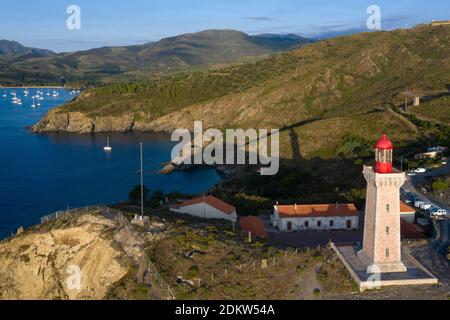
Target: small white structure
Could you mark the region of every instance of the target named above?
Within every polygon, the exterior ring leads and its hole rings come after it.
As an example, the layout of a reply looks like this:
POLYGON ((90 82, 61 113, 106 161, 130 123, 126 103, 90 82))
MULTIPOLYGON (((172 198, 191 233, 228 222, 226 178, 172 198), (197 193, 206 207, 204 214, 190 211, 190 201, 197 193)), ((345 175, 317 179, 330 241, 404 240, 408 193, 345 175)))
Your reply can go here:
POLYGON ((149 223, 150 220, 148 216, 135 215, 134 219, 131 220, 131 224, 136 225, 138 225, 142 227, 146 227, 144 226, 149 223))
POLYGON ((310 205, 296 205, 286 205, 282 206, 278 205, 274 206, 274 213, 271 217, 272 225, 283 232, 305 231, 309 230, 318 231, 343 230, 353 230, 358 229, 358 219, 359 213, 354 204, 338 204, 332 205, 328 204, 310 205))
POLYGON ((208 196, 201 197, 183 202, 183 203, 171 206, 170 211, 178 213, 186 214, 197 217, 207 219, 222 219, 232 221, 234 224, 237 220, 236 208, 229 204, 213 196, 210 195, 208 196))
POLYGON ((429 148, 428 147, 427 152, 434 152, 443 153, 448 151, 448 147, 438 146, 436 147, 429 148))
POLYGON ((400 202, 400 215, 401 219, 409 223, 415 223, 415 221, 416 209, 413 208, 407 205, 405 202, 401 201, 400 202))

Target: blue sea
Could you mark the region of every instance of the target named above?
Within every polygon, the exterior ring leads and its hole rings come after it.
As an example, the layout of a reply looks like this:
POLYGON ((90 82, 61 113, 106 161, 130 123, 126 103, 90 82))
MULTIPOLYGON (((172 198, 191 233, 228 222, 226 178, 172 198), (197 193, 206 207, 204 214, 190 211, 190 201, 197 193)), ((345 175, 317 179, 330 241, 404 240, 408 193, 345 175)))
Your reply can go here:
POLYGON ((40 217, 58 210, 88 205, 116 203, 127 199, 129 190, 141 182, 137 172, 140 166, 139 151, 139 141, 144 143, 144 184, 151 190, 161 190, 165 192, 177 191, 193 194, 205 192, 221 180, 215 169, 209 168, 185 172, 176 172, 170 175, 162 175, 158 173, 162 163, 170 160, 171 150, 175 144, 168 135, 148 133, 77 135, 73 134, 33 134, 25 128, 38 122, 47 111, 74 98, 76 94, 58 88, 59 96, 52 97, 53 89, 29 89, 30 95, 25 98, 24 89, 12 89, 0 88, 0 239, 10 235, 20 226, 26 227, 39 223, 40 217), (44 100, 35 100, 35 105, 39 101, 41 105, 32 108, 33 101, 31 97, 37 94, 38 90, 43 92, 44 100), (113 149, 109 155, 103 151, 108 135, 113 149), (12 104, 13 90, 22 101, 22 105, 12 104))

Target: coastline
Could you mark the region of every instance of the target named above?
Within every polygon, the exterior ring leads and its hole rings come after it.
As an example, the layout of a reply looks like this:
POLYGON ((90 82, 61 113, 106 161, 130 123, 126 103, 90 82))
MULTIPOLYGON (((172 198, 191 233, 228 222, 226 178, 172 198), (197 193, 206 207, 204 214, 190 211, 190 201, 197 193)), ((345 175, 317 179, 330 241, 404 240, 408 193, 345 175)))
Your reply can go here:
POLYGON ((0 84, 0 89, 24 89, 41 88, 58 89, 64 89, 67 87, 61 86, 1 86, 0 84))

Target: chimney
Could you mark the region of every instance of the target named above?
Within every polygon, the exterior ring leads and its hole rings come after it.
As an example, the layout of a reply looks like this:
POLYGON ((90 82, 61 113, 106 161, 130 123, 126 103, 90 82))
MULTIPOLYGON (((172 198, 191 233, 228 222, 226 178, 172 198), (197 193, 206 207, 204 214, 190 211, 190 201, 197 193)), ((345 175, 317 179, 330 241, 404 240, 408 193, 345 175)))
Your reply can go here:
POLYGON ((297 203, 295 203, 295 210, 297 213, 297 203))
POLYGON ((339 208, 339 203, 340 202, 336 201, 336 208, 339 208))

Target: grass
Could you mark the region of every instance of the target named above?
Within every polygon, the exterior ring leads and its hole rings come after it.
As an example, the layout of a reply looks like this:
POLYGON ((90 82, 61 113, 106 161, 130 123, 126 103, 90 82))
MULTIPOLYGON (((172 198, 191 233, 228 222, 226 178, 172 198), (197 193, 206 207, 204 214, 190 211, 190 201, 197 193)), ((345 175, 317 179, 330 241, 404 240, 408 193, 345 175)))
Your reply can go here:
MULTIPOLYGON (((267 242, 262 240, 252 243, 246 242, 246 235, 234 232, 220 221, 212 222, 186 217, 185 223, 175 223, 175 219, 165 215, 161 212, 158 219, 164 218, 168 226, 169 234, 156 244, 148 244, 148 251, 151 252, 152 260, 164 278, 167 283, 173 283, 178 275, 196 281, 195 286, 179 284, 172 288, 177 299, 219 299, 223 300, 236 299, 295 299, 304 288, 298 285, 299 278, 308 270, 313 270, 315 265, 322 260, 325 254, 329 254, 329 250, 325 248, 310 250, 296 250, 279 246, 274 246, 267 242), (197 254, 188 258, 185 254, 210 239, 215 239, 202 254, 197 254), (181 242, 177 241, 177 235, 189 236, 188 242, 181 242), (262 262, 265 258, 270 269, 262 269, 262 262)), ((349 278, 345 273, 338 278, 323 279, 325 283, 338 281, 349 278)), ((350 292, 350 286, 340 286, 343 291, 350 292)), ((324 291, 323 294, 335 292, 335 285, 331 291, 324 291)), ((333 265, 334 269, 341 270, 340 265, 333 265)))
MULTIPOLYGON (((304 48, 285 53, 276 54, 260 60, 222 68, 162 75, 158 79, 141 82, 127 82, 95 88, 80 98, 59 109, 60 113, 80 111, 92 118, 132 114, 141 127, 152 130, 151 121, 156 120, 163 124, 167 131, 181 126, 190 128, 195 120, 202 120, 206 126, 218 128, 293 128, 282 132, 281 145, 283 158, 293 159, 294 155, 293 142, 300 146, 300 156, 305 158, 320 157, 331 158, 345 135, 352 133, 372 141, 378 138, 382 131, 387 131, 395 141, 404 142, 415 139, 420 134, 415 126, 389 109, 393 99, 407 88, 442 90, 450 83, 448 64, 444 61, 450 54, 450 49, 441 45, 449 35, 449 28, 437 28, 419 27, 411 30, 361 34, 322 41, 304 48), (298 137, 297 141, 292 141, 292 135, 298 137), (377 43, 376 51, 372 43, 377 43), (302 125, 306 121, 312 121, 302 125)), ((433 106, 423 107, 441 120, 448 118, 447 112, 441 112, 433 106)), ((442 106, 447 100, 437 101, 433 104, 442 106)))
POLYGON ((430 119, 445 124, 450 125, 450 96, 446 96, 428 101, 423 101, 419 106, 415 106, 410 109, 410 111, 418 116, 426 119, 430 119))

